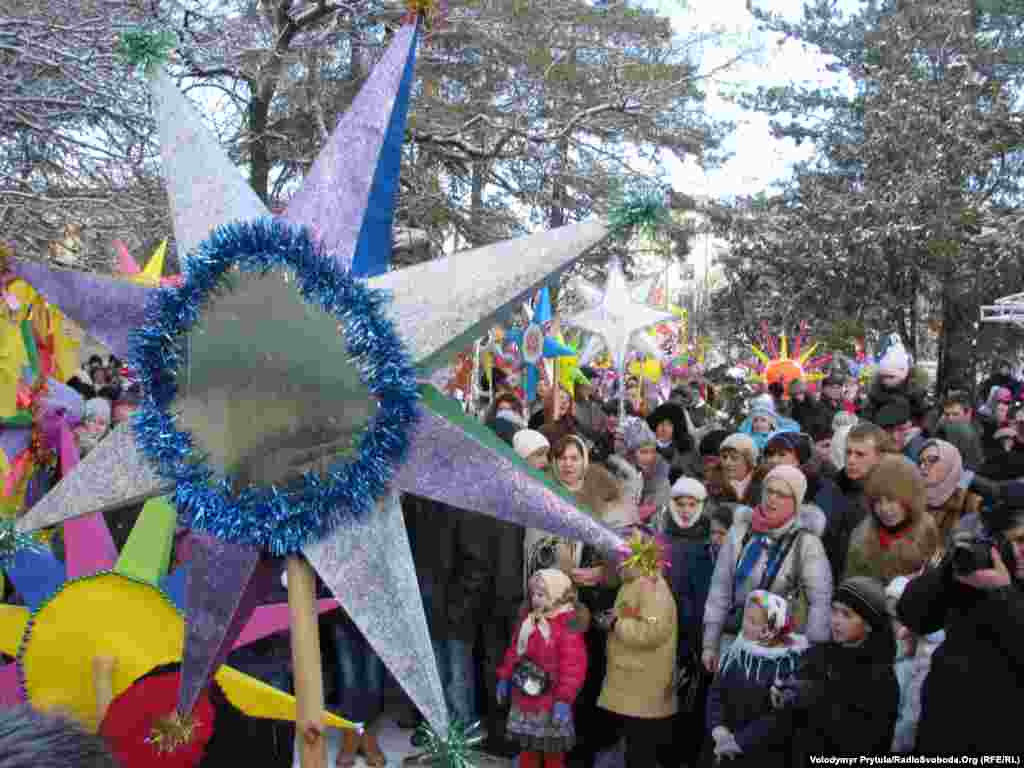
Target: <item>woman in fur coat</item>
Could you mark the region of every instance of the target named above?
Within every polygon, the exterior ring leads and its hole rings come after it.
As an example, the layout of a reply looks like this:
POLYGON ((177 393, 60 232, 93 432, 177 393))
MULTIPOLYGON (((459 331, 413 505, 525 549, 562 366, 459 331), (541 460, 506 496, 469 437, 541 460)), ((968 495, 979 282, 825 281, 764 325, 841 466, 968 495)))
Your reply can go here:
POLYGON ((901 455, 889 454, 884 457, 868 476, 865 486, 865 498, 869 513, 851 535, 845 577, 870 576, 887 583, 896 577, 916 573, 936 555, 940 546, 938 529, 926 508, 927 499, 924 484, 918 467, 901 455))

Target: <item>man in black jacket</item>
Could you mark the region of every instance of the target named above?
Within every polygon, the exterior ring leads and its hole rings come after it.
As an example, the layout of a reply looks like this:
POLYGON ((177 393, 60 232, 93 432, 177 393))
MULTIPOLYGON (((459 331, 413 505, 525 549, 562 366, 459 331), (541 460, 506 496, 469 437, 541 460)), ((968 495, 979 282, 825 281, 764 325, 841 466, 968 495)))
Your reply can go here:
POLYGON ((934 654, 922 694, 922 712, 917 734, 916 752, 923 755, 1014 755, 1020 753, 1019 713, 1013 703, 1019 699, 1024 670, 1024 508, 1012 500, 998 504, 975 531, 961 529, 954 534, 950 555, 939 566, 912 580, 897 605, 898 618, 914 633, 923 635, 945 628, 947 638, 934 654), (959 552, 972 545, 983 552, 987 548, 992 565, 975 570, 956 566, 959 552))
POLYGON ((868 475, 892 444, 885 431, 871 422, 860 422, 850 430, 847 440, 846 465, 835 477, 835 484, 848 502, 845 508, 847 518, 838 524, 834 549, 836 559, 833 563, 835 580, 840 580, 845 573, 846 560, 851 535, 867 513, 865 502, 864 483, 868 475))

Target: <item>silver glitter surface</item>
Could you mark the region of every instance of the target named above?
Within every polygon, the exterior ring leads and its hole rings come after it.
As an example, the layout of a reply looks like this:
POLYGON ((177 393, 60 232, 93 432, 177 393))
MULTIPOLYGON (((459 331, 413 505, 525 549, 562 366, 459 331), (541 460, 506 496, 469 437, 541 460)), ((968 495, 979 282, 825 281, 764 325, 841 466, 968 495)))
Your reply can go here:
POLYGON ((448 715, 421 599, 398 494, 391 491, 379 501, 375 510, 365 521, 348 524, 337 529, 325 539, 305 547, 304 554, 423 716, 438 733, 447 733, 448 715))
POLYGON ((162 69, 150 80, 156 121, 159 130, 165 181, 171 209, 178 254, 184 269, 186 256, 195 251, 215 227, 238 220, 248 221, 271 215, 243 176, 240 170, 226 155, 219 142, 205 126, 202 119, 162 69))
POLYGON ((137 450, 130 423, 126 422, 117 427, 66 476, 17 521, 18 530, 27 532, 58 524, 66 520, 95 512, 107 511, 168 492, 170 485, 160 478, 137 450))
POLYGON ((603 551, 612 551, 624 544, 622 538, 610 528, 579 509, 568 499, 528 472, 525 464, 494 449, 428 408, 421 408, 421 416, 414 430, 407 459, 397 472, 394 483, 402 490, 459 508, 478 512, 526 527, 536 528, 577 541, 588 543, 603 551))
POLYGON ((456 254, 382 275, 369 281, 370 287, 386 289, 395 295, 389 311, 418 366, 428 371, 444 366, 453 352, 461 350, 489 331, 495 317, 514 307, 537 290, 547 279, 571 266, 583 253, 606 236, 607 228, 602 221, 590 220, 456 254))
POLYGON ((391 207, 387 211, 367 209, 369 197, 381 160, 381 151, 394 108, 399 86, 409 58, 415 51, 416 25, 406 25, 398 30, 384 55, 321 151, 298 191, 289 203, 284 217, 292 222, 312 227, 323 245, 343 269, 349 269, 366 219, 376 216, 385 218, 381 223, 385 238, 373 247, 390 249, 391 207))

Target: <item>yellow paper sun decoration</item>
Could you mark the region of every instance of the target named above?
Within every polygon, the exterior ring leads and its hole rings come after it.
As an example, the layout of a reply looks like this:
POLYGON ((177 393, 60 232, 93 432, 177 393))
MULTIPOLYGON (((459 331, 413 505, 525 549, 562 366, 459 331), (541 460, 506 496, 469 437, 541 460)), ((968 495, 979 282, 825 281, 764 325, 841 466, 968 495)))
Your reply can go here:
POLYGON ((762 327, 762 346, 751 345, 751 349, 757 358, 756 362, 743 364, 751 371, 751 379, 765 385, 780 382, 785 386, 787 394, 791 382, 798 379, 806 382, 817 381, 824 378, 825 374, 821 369, 831 361, 831 355, 811 357, 818 346, 815 342, 804 349, 806 330, 806 323, 802 324, 791 353, 789 349, 788 338, 784 335, 777 337, 769 335, 766 322, 762 327))

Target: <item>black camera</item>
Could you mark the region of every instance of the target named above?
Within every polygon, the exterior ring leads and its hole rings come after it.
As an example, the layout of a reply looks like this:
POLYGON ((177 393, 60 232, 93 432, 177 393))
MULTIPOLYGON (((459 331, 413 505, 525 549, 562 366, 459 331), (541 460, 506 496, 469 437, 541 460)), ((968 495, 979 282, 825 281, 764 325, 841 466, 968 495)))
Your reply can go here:
POLYGON ((998 541, 994 537, 984 536, 979 536, 969 540, 954 542, 951 549, 951 562, 954 573, 961 576, 967 576, 977 571, 992 568, 994 564, 991 554, 992 545, 998 545, 998 541))
POLYGON ((545 537, 536 543, 529 553, 527 568, 529 574, 532 574, 539 570, 558 567, 559 551, 559 540, 554 537, 545 537))
POLYGON ((997 548, 1005 563, 1012 569, 1015 560, 1013 549, 1002 534, 1010 527, 1014 517, 1020 514, 1021 510, 1010 506, 1004 501, 999 501, 989 508, 983 508, 980 514, 982 524, 978 530, 955 535, 949 554, 951 564, 954 574, 961 576, 967 576, 977 571, 994 567, 991 551, 993 545, 997 548))

